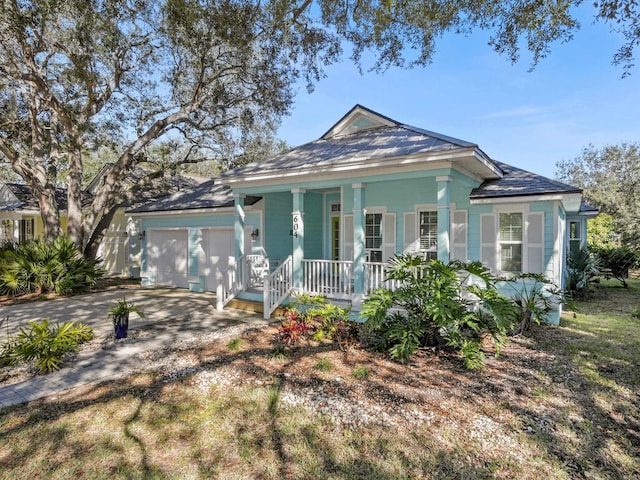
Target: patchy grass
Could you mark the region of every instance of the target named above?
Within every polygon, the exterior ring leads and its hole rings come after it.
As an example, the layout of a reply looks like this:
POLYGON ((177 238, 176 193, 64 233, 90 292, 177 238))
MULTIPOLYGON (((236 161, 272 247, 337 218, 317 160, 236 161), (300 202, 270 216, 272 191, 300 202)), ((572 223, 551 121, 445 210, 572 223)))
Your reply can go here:
POLYGON ((472 373, 461 368, 461 359, 441 352, 424 351, 410 365, 395 364, 377 353, 354 349, 344 353, 327 341, 308 341, 273 359, 274 326, 242 335, 241 349, 231 350, 226 340, 179 353, 176 358, 193 358, 199 371, 178 378, 165 370, 144 372, 128 379, 80 389, 56 398, 0 411, 0 469, 2 478, 121 478, 330 479, 461 478, 571 479, 575 478, 638 479, 640 460, 640 322, 631 315, 640 305, 640 281, 631 281, 629 289, 606 287, 563 317, 561 327, 535 327, 533 337, 513 339, 503 350, 500 359, 488 358, 485 370, 472 373), (366 368, 369 378, 359 380, 353 377, 358 368, 366 368), (317 368, 328 361, 332 369, 317 368))

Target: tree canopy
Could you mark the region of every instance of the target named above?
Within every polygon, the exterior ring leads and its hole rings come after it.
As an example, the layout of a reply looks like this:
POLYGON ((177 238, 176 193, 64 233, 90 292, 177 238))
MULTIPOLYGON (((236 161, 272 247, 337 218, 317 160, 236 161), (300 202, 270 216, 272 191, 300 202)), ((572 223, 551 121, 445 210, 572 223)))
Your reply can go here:
MULTIPOLYGON (((482 28, 490 31, 492 48, 516 62, 523 47, 531 52, 533 65, 548 54, 554 41, 568 41, 579 26, 575 16, 580 0, 555 2, 543 0, 413 1, 361 0, 355 2, 319 0, 0 0, 0 158, 31 186, 39 202, 47 240, 61 234, 60 212, 53 192, 62 177, 68 192, 68 235, 86 251, 94 251, 105 226, 121 200, 127 172, 146 159, 152 143, 178 135, 212 158, 229 158, 229 152, 243 153, 243 145, 266 145, 282 117, 290 111, 295 84, 302 78, 310 88, 323 74, 323 67, 342 58, 343 47, 351 48, 351 58, 359 64, 365 50, 377 54, 372 69, 429 64, 438 39, 447 32, 463 33, 482 28), (81 210, 81 192, 85 159, 90 153, 109 147, 116 159, 105 173, 105 181, 88 208, 81 210)), ((622 35, 623 42, 613 61, 629 69, 640 37, 640 15, 636 2, 624 1, 594 2, 594 20, 607 22, 622 35)))
POLYGON ((556 176, 560 180, 582 188, 586 201, 610 216, 605 218, 613 223, 616 233, 621 236, 620 240, 624 246, 640 247, 640 143, 623 143, 618 145, 613 145, 597 148, 591 145, 583 149, 582 154, 571 160, 558 162, 556 176))

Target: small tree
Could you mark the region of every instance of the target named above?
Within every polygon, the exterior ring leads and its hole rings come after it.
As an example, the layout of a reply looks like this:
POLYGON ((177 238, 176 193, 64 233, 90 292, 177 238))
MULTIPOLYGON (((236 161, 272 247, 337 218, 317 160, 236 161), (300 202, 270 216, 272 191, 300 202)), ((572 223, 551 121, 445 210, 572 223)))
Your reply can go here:
POLYGON ((393 290, 381 287, 365 301, 362 315, 367 318, 365 325, 372 335, 377 346, 389 352, 390 357, 407 362, 420 346, 437 346, 448 345, 458 350, 463 355, 466 368, 482 368, 484 357, 481 348, 483 335, 487 334, 494 340, 497 355, 513 322, 515 310, 512 302, 498 294, 495 284, 497 279, 479 262, 464 263, 456 260, 447 264, 437 260, 431 261, 409 255, 400 255, 391 259, 387 279, 395 281, 398 287, 393 290))

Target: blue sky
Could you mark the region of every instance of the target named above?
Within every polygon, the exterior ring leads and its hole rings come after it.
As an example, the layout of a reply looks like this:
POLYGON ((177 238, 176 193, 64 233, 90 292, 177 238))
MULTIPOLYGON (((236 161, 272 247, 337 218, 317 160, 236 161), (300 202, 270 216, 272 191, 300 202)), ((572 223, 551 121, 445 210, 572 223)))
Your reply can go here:
POLYGON ((636 67, 627 78, 622 79, 623 68, 610 65, 620 39, 605 25, 592 23, 587 17, 571 43, 553 45, 551 54, 529 73, 530 56, 523 52, 519 63, 512 65, 507 58, 497 54, 487 45, 488 33, 480 32, 470 36, 448 35, 440 40, 431 66, 409 70, 392 69, 383 74, 365 73, 361 75, 349 60, 326 69, 327 77, 317 84, 314 93, 308 94, 302 86, 296 97, 292 115, 283 121, 278 135, 292 147, 317 139, 357 103, 404 123, 476 143, 492 158, 550 177, 554 175, 556 162, 576 157, 588 143, 599 147, 624 141, 640 141, 640 68, 636 67))

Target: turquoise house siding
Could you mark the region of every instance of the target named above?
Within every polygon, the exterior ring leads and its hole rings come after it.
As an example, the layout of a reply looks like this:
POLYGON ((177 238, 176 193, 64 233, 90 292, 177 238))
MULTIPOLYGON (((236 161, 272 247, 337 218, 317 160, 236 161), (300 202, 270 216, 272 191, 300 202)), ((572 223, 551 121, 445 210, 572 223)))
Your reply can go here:
POLYGON ((292 238, 290 234, 292 227, 293 198, 291 192, 277 192, 265 194, 263 198, 265 213, 265 250, 269 258, 280 261, 292 254, 292 238))
POLYGON ((324 224, 323 205, 323 194, 314 192, 305 192, 305 199, 304 230, 305 228, 304 247, 305 257, 312 259, 323 259, 323 230, 329 230, 323 228, 324 224))

